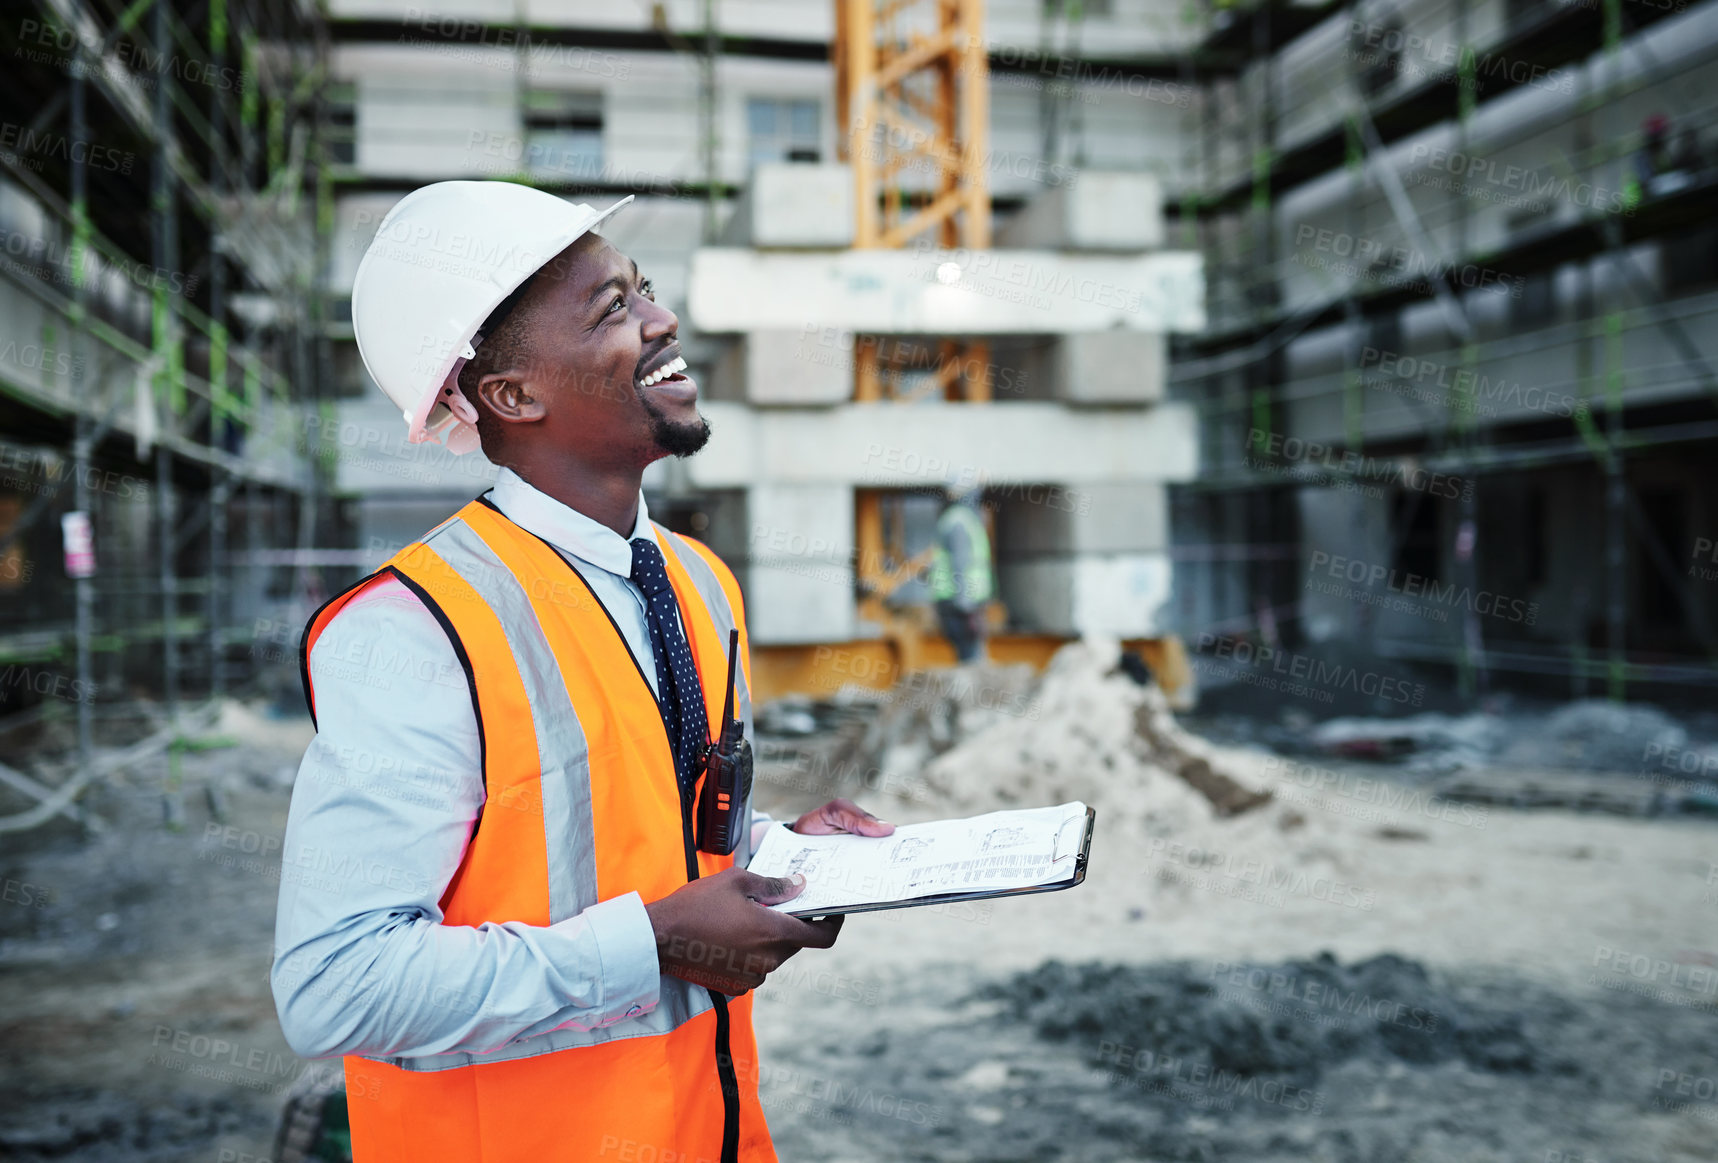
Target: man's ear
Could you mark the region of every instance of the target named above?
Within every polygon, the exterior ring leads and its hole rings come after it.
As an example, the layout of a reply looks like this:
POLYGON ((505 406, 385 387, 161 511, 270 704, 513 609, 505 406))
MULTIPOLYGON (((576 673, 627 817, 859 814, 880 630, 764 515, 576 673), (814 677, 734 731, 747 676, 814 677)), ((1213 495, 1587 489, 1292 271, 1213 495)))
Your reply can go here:
POLYGON ((508 423, 530 423, 542 420, 547 414, 546 404, 529 393, 524 372, 517 368, 483 375, 476 385, 476 394, 487 410, 498 420, 508 423))

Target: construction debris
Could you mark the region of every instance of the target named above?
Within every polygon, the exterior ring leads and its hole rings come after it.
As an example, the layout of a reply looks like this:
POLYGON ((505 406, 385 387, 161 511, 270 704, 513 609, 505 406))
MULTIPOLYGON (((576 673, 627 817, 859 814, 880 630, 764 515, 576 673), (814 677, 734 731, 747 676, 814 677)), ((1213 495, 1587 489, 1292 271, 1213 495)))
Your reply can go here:
POLYGON ((1249 788, 1213 763, 1214 750, 1202 740, 1181 728, 1175 719, 1166 696, 1155 685, 1144 688, 1142 701, 1133 713, 1136 737, 1161 766, 1177 775, 1207 799, 1218 816, 1236 815, 1268 803, 1272 797, 1270 792, 1249 788))
POLYGON ((889 692, 843 690, 843 701, 879 700, 876 715, 836 765, 880 773, 875 786, 901 800, 924 804, 942 814, 968 814, 996 808, 1082 800, 1097 807, 1101 818, 1155 830, 1188 823, 1207 814, 1234 815, 1271 799, 1226 770, 1217 750, 1178 727, 1160 689, 1139 683, 1122 664, 1123 652, 1115 640, 1087 639, 1062 647, 1039 676, 1025 666, 978 665, 916 675, 889 692))
POLYGON ((1597 699, 1576 701, 1545 713, 1523 711, 1505 704, 1491 711, 1457 715, 1426 713, 1398 719, 1344 716, 1304 730, 1301 747, 1322 755, 1396 765, 1405 777, 1435 777, 1439 795, 1523 807, 1553 807, 1644 814, 1681 810, 1704 810, 1708 801, 1718 802, 1718 742, 1699 739, 1671 714, 1653 706, 1619 704, 1597 699), (1641 785, 1600 791, 1598 785, 1621 780, 1641 785), (1572 773, 1602 774, 1605 779, 1580 782, 1572 773), (1690 808, 1682 803, 1689 797, 1698 804, 1690 808))
POLYGON ((69 815, 93 831, 103 827, 96 818, 75 807, 76 801, 92 783, 174 746, 192 725, 205 725, 213 716, 210 707, 187 713, 182 724, 167 726, 126 747, 104 751, 93 758, 89 766, 78 770, 74 763, 60 764, 63 782, 51 787, 14 771, 6 783, 38 800, 35 807, 0 818, 0 834, 29 830, 59 815, 69 815))
POLYGON ((1655 758, 1669 753, 1694 752, 1707 760, 1691 764, 1690 771, 1718 772, 1718 747, 1692 745, 1688 730, 1667 713, 1650 705, 1615 703, 1597 698, 1572 702, 1544 718, 1536 730, 1511 734, 1514 740, 1500 750, 1498 758, 1504 765, 1524 767, 1538 766, 1591 771, 1638 771, 1655 758))
POLYGON ((1307 739, 1315 751, 1333 756, 1379 762, 1407 760, 1410 770, 1454 770, 1481 765, 1497 752, 1504 740, 1504 726, 1495 715, 1477 714, 1454 716, 1438 713, 1426 713, 1398 719, 1347 717, 1325 721, 1309 732, 1307 739))
POLYGON ((1539 809, 1591 812, 1630 816, 1648 816, 1690 814, 1718 814, 1718 785, 1687 780, 1622 778, 1595 773, 1520 771, 1493 768, 1480 773, 1460 773, 1436 784, 1436 796, 1447 801, 1492 804, 1520 810, 1539 809))
MULTIPOLYGON (((1387 953, 1340 960, 1330 954, 1263 961, 1244 958, 1139 964, 1049 961, 1034 969, 994 978, 959 964, 941 965, 893 992, 944 1018, 891 1038, 878 1022, 823 1049, 792 1040, 770 1050, 777 1075, 761 1090, 783 1157, 819 1158, 831 1115, 851 1115, 845 1159, 1078 1159, 1085 1163, 1236 1159, 1254 1163, 1411 1159, 1419 1163, 1583 1159, 1709 1160, 1711 1102, 1673 1093, 1710 1071, 1714 1016, 1629 993, 1594 999, 1529 979, 1471 967, 1445 969, 1387 953), (914 1118, 864 1117, 856 1105, 820 1104, 796 1119, 793 1103, 813 1077, 831 1094, 863 1094, 883 1076, 914 1118)), ((853 1005, 851 1019, 862 1024, 869 1013, 853 1005)))

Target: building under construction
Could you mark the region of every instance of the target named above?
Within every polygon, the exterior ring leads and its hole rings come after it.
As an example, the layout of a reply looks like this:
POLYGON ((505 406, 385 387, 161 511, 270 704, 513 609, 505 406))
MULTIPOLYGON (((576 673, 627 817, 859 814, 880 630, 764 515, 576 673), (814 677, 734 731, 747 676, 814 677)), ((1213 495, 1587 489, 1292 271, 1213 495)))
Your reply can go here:
POLYGON ((1713 681, 1714 558, 1714 307, 1718 305, 1718 236, 1709 220, 1718 175, 1713 105, 1718 13, 1710 4, 1410 2, 1259 6, 1218 15, 1192 62, 1201 103, 1186 136, 1179 225, 1206 255, 1209 327, 1181 347, 1173 393, 1200 408, 1201 477, 1176 491, 1177 621, 1225 676, 1270 680, 1255 651, 1373 659, 1386 671, 1430 665, 1469 694, 1506 683, 1556 696, 1698 697, 1713 681))
POLYGON ((0 654, 6 666, 0 708, 33 716, 77 706, 87 750, 91 712, 141 698, 176 714, 182 699, 202 699, 290 650, 290 636, 260 630, 290 617, 316 582, 306 571, 331 526, 332 502, 315 454, 316 417, 329 383, 319 281, 332 181, 325 132, 326 36, 309 7, 250 2, 118 6, 69 0, 22 7, 5 22, 0 155, 0 287, 6 299, 0 333, 4 469, 0 476, 0 654))
POLYGON ((291 656, 304 612, 488 484, 488 463, 408 444, 352 344, 348 294, 358 260, 389 207, 413 186, 444 178, 512 178, 590 203, 637 195, 610 232, 674 308, 718 438, 701 458, 655 465, 645 481, 657 517, 717 547, 746 585, 765 691, 877 682, 949 656, 923 617, 922 564, 945 483, 982 484, 1000 569, 992 657, 1038 660, 1071 635, 1107 633, 1156 649, 1179 634, 1209 686, 1246 675, 1259 648, 1436 668, 1469 693, 1499 682, 1628 695, 1707 680, 1716 570, 1701 451, 1713 436, 1708 311, 1718 244, 1702 218, 1715 173, 1708 87, 1718 14, 1639 2, 1176 5, 1147 3, 657 5, 634 13, 569 2, 486 19, 400 3, 136 5, 47 0, 12 26, 0 202, 5 239, 4 639, 14 707, 71 678, 96 698, 200 696, 291 656))
MULTIPOLYGON (((0 29, 0 1158, 28 1163, 351 1162, 353 1099, 435 1141, 429 1154, 527 1158, 685 1159, 736 1085, 770 1125, 721 1136, 744 1159, 1374 1160, 1710 1163, 1718 1105, 1717 812, 1717 484, 1718 270, 1718 1, 1685 0, 29 0, 0 29), (635 199, 600 228, 672 309, 712 438, 698 455, 651 464, 641 481, 652 517, 713 547, 740 579, 750 640, 750 806, 805 838, 859 805, 902 833, 815 841, 872 846, 918 893, 917 860, 968 878, 1040 863, 1069 878, 860 907, 835 946, 770 958, 701 1085, 679 1059, 700 1035, 654 978, 745 950, 593 915, 680 891, 627 805, 670 812, 695 718, 665 711, 666 749, 626 663, 677 646, 664 606, 617 633, 561 701, 552 668, 584 652, 587 605, 563 622, 511 552, 453 570, 495 615, 461 669, 420 666, 438 631, 387 615, 349 634, 319 729, 303 711, 297 651, 310 612, 487 489, 498 469, 408 434, 357 352, 350 298, 359 261, 407 192, 446 179, 506 179, 598 207, 635 199), (950 514, 968 546, 994 545, 994 600, 949 619, 950 514), (639 1101, 539 1103, 562 1078, 644 1070, 639 1101), (500 1119, 418 1109, 401 1065, 448 1096, 474 1078, 500 1119), (1037 840, 988 813, 1060 804, 1096 826, 1037 840), (960 663, 932 614, 989 652, 960 663), (287 995, 327 1004, 309 1042, 287 995)), ((757 920, 766 905, 727 874, 698 879, 757 920)), ((845 876, 807 846, 788 870, 836 884, 845 876)), ((666 365, 658 312, 624 327, 666 365)), ((450 240, 499 269, 494 231, 450 240)), ((631 334, 576 349, 630 352, 631 334)))
MULTIPOLYGON (((1000 568, 991 658, 1040 662, 1069 637, 1098 632, 1138 642, 1172 671, 1167 485, 1195 475, 1194 411, 1164 398, 1169 341, 1203 324, 1198 254, 1166 246, 1163 204, 1192 90, 1173 79, 1172 53, 1193 43, 1182 15, 1139 5, 1098 16, 1017 4, 665 5, 631 17, 571 4, 514 24, 438 16, 407 4, 331 11, 331 69, 354 126, 350 168, 339 176, 328 288, 334 315, 385 212, 412 186, 437 179, 505 176, 597 205, 631 193, 638 201, 604 232, 641 266, 682 321, 681 338, 717 438, 701 456, 654 466, 644 480, 655 517, 709 542, 741 576, 762 691, 831 692, 848 681, 877 686, 953 656, 929 625, 923 571, 945 485, 961 481, 984 488, 1000 568)), ((353 347, 335 347, 339 424, 335 487, 357 500, 351 550, 378 562, 484 484, 488 465, 402 442, 392 408, 367 382, 353 347)))

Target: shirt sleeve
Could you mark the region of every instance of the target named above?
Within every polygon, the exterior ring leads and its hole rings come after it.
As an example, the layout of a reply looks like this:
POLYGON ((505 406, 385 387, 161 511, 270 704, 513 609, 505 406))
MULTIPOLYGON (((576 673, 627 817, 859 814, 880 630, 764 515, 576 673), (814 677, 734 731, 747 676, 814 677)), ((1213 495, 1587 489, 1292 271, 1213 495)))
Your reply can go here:
POLYGON ((445 633, 427 609, 398 580, 388 579, 355 598, 329 623, 310 656, 319 729, 297 773, 285 836, 271 984, 283 1030, 291 1047, 306 1058, 351 1054, 411 1057, 458 1051, 482 1053, 562 1028, 592 1029, 626 1021, 655 1008, 661 982, 653 929, 637 893, 615 897, 549 927, 517 923, 448 926, 439 906, 482 813, 485 798, 477 726, 467 678, 445 633))
POLYGON ((750 855, 755 853, 768 827, 775 822, 770 815, 754 808, 750 815, 750 841, 747 851, 749 864, 750 855))
MULTIPOLYGON (((769 825, 775 822, 771 815, 758 809, 752 801, 748 799, 749 821, 749 841, 745 849, 746 862, 748 865, 769 825)), ((751 741, 755 750, 757 743, 754 729, 755 721, 755 710, 749 697, 743 713, 744 737, 751 741)), ((746 672, 750 674, 749 642, 747 638, 746 672)), ((755 799, 756 782, 754 778, 752 794, 755 799)), ((735 610, 736 614, 743 619, 743 611, 735 610)))

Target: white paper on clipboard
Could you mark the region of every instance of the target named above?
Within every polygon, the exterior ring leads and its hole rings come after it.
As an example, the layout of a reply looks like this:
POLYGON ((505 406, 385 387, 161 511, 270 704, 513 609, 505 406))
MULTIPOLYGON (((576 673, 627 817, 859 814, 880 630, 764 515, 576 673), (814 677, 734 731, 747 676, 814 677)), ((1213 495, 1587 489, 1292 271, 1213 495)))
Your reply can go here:
POLYGON ((1015 890, 1054 884, 1072 879, 1084 841, 1087 806, 1077 801, 1051 807, 993 812, 974 817, 899 826, 889 837, 799 835, 781 824, 768 830, 748 866, 750 872, 775 877, 803 874, 808 883, 796 898, 771 907, 800 914, 825 910, 833 911, 948 894, 1015 890))

